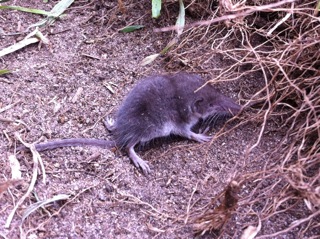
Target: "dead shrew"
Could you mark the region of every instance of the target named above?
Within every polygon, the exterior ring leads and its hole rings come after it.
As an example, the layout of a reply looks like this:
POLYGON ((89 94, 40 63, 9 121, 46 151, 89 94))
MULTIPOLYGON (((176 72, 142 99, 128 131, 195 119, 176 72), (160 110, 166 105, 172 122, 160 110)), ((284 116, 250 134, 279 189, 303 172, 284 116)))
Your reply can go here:
POLYGON ((237 104, 231 99, 225 96, 209 84, 202 86, 206 83, 201 77, 197 75, 185 73, 178 73, 169 75, 158 75, 150 76, 140 81, 131 91, 124 100, 117 113, 115 119, 107 118, 106 123, 107 127, 112 133, 114 137, 114 141, 108 140, 81 138, 61 139, 35 145, 36 149, 40 151, 62 147, 87 145, 108 148, 116 146, 120 149, 125 150, 136 167, 141 168, 145 174, 149 173, 150 169, 147 163, 136 154, 135 147, 139 144, 144 144, 156 138, 169 136, 170 134, 182 136, 186 138, 200 142, 206 142, 212 138, 204 134, 214 125, 216 119, 231 117, 240 111, 241 106, 237 104), (193 129, 196 124, 198 128, 197 132, 193 129))

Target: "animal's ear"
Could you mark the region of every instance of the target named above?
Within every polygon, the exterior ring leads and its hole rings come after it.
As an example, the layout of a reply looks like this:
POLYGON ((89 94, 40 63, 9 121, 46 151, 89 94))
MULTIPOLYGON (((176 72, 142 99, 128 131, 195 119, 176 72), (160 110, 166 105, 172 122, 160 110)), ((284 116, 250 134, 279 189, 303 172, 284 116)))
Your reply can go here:
POLYGON ((194 112, 201 113, 201 109, 204 102, 204 98, 202 97, 197 98, 193 103, 192 106, 192 112, 194 112))

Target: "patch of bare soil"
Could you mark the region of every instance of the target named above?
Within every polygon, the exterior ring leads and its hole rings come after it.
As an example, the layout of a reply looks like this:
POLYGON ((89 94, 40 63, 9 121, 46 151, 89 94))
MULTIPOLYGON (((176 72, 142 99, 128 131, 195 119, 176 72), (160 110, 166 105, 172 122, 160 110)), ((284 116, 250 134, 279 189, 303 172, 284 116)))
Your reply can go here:
MULTIPOLYGON (((174 25, 179 8, 177 3, 167 3, 159 20, 151 20, 150 0, 138 4, 124 1, 125 8, 119 8, 117 1, 76 1, 63 18, 41 30, 50 41, 50 45, 38 44, 31 45, 0 59, 0 69, 7 68, 14 72, 0 77, 0 109, 4 109, 0 114, 0 182, 11 178, 10 155, 15 154, 21 166, 23 181, 17 186, 11 187, 0 195, 0 235, 4 238, 17 238, 25 233, 28 238, 194 238, 192 217, 211 202, 212 198, 221 194, 236 175, 244 175, 263 170, 268 158, 267 151, 278 146, 286 130, 278 131, 278 121, 269 121, 260 143, 247 157, 246 153, 249 147, 254 144, 259 136, 261 124, 252 122, 240 125, 211 143, 200 144, 186 140, 172 140, 168 143, 157 144, 139 152, 142 158, 149 162, 152 172, 146 177, 132 164, 127 155, 121 152, 92 147, 72 147, 53 150, 40 153, 46 173, 46 182, 42 181, 41 169, 32 192, 19 207, 9 228, 5 228, 6 220, 20 198, 26 193, 32 177, 33 169, 32 155, 27 152, 16 152, 16 147, 21 145, 14 135, 18 133, 27 142, 47 141, 52 139, 76 137, 112 139, 104 126, 103 121, 107 115, 113 115, 127 93, 142 78, 150 74, 185 71, 201 74, 207 80, 216 79, 221 69, 233 62, 223 59, 221 52, 215 52, 213 34, 219 40, 228 35, 228 31, 212 32, 210 28, 203 29, 211 34, 209 39, 198 34, 189 43, 188 36, 194 32, 190 28, 182 37, 179 48, 147 66, 140 66, 143 57, 160 52, 173 37, 173 32, 154 33, 153 28, 174 25), (68 194, 70 198, 46 205, 33 212, 23 221, 22 218, 28 206, 61 194, 68 194), (120 33, 119 29, 130 24, 143 24, 145 28, 131 33, 120 33)), ((4 48, 22 39, 25 35, 11 35, 10 33, 22 31, 43 17, 16 11, 1 11, 0 22, 0 49, 4 48)), ((261 72, 254 72, 241 76, 251 65, 239 72, 237 80, 220 82, 215 85, 224 93, 239 103, 239 98, 248 98, 265 85, 261 72)), ((263 209, 265 200, 252 208, 252 215, 241 214, 249 205, 240 205, 221 234, 221 238, 239 238, 244 228, 249 225, 259 225, 259 211, 263 209)), ((301 204, 292 206, 292 212, 284 217, 274 216, 262 224, 261 234, 270 234, 288 227, 291 222, 304 217, 308 208, 301 204)), ((9 1, 10 5, 15 5, 50 10, 57 1, 50 1, 46 4, 41 1, 9 1)), ((257 188, 268 187, 257 182, 240 186, 240 199, 247 197, 257 188)), ((197 13, 189 9, 185 19, 189 23, 199 20, 197 13)), ((296 238, 303 225, 296 230, 290 231, 276 238, 296 238)), ((244 118, 239 118, 226 125, 225 132, 237 125, 244 118)), ((226 45, 230 51, 236 46, 236 39, 229 39, 226 45)), ((221 123, 209 133, 213 134, 221 128, 221 123)), ((206 234, 204 238, 215 238, 214 234, 206 234)), ((318 227, 309 236, 318 235, 318 227)), ((257 37, 257 44, 263 39, 257 37)), ((273 184, 272 177, 268 183, 273 184)))

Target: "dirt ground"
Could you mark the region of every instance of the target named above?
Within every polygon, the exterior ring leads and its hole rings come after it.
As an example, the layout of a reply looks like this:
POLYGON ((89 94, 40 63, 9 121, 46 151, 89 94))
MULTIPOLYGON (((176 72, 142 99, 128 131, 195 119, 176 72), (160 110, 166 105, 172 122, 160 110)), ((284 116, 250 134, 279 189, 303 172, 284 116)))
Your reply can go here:
MULTIPOLYGON (((17 238, 20 234, 19 225, 29 238, 194 238, 192 225, 189 219, 190 212, 199 210, 207 204, 226 187, 234 175, 261 170, 267 157, 264 152, 278 143, 281 135, 277 130, 277 122, 270 122, 260 144, 252 153, 247 162, 243 160, 246 149, 256 142, 260 129, 258 124, 245 124, 211 143, 200 144, 183 139, 157 144, 139 152, 142 158, 148 161, 153 172, 145 177, 130 161, 124 153, 92 147, 69 147, 40 153, 47 176, 45 184, 40 174, 33 191, 18 209, 9 228, 3 227, 15 204, 26 191, 31 180, 33 166, 31 153, 15 153, 21 165, 23 184, 4 192, 0 198, 0 235, 4 238, 17 238), (42 200, 51 198, 60 194, 71 195, 68 200, 57 201, 30 214, 21 225, 23 215, 28 206, 42 200)), ((116 1, 76 1, 64 17, 43 30, 51 44, 33 44, 0 59, 0 69, 7 68, 14 71, 0 78, 0 109, 11 106, 0 113, 0 182, 12 177, 8 157, 22 144, 13 136, 17 131, 26 142, 43 141, 60 138, 81 137, 107 139, 111 137, 104 127, 103 120, 107 115, 113 115, 124 97, 141 78, 150 74, 185 71, 198 73, 208 80, 217 76, 217 70, 227 64, 220 55, 212 51, 211 57, 202 63, 191 62, 200 58, 203 52, 197 52, 172 59, 168 56, 157 60, 152 65, 140 66, 142 59, 149 55, 160 52, 173 37, 173 33, 156 33, 152 30, 158 27, 174 25, 178 11, 178 4, 171 4, 158 20, 152 20, 150 15, 151 1, 144 1, 140 4, 127 3, 125 12, 119 9, 116 1), (130 33, 120 33, 119 29, 132 23, 145 25, 144 29, 130 33)), ((23 30, 43 18, 41 16, 15 11, 0 11, 0 31, 6 34, 23 30)), ((226 82, 217 85, 223 93, 239 102, 239 95, 241 91, 249 95, 259 90, 264 83, 261 75, 255 74, 245 78, 240 77, 238 81, 226 82)), ((227 229, 220 238, 240 238, 239 232, 249 225, 257 225, 258 221, 254 212, 250 218, 242 217, 240 209, 238 214, 233 215, 227 229)), ((300 210, 285 218, 273 218, 262 225, 261 234, 271 233, 285 227, 302 216, 307 209, 301 206, 300 210)), ((50 10, 57 1, 31 1, 10 1, 10 5, 15 5, 50 10)), ((22 39, 22 35, 0 35, 0 50, 22 39)), ((297 231, 291 231, 277 238, 297 238, 297 231)), ((198 19, 187 11, 187 23, 198 19)), ((253 189, 244 187, 240 188, 244 195, 253 189)), ((211 234, 203 238, 216 238, 211 234)), ((211 51, 209 46, 203 50, 211 51)), ((233 127, 234 122, 226 127, 233 127)), ((219 129, 220 125, 210 134, 219 129)))

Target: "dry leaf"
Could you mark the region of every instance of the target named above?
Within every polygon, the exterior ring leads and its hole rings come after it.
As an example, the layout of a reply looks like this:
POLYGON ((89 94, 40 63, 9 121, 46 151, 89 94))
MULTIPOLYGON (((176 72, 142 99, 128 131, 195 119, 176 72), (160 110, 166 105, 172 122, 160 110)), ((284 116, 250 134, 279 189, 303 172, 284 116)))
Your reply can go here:
POLYGON ((12 174, 11 178, 14 179, 20 179, 22 178, 20 168, 20 164, 15 155, 10 155, 9 157, 9 161, 11 169, 11 176, 12 174))

